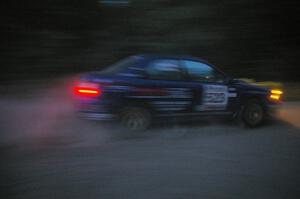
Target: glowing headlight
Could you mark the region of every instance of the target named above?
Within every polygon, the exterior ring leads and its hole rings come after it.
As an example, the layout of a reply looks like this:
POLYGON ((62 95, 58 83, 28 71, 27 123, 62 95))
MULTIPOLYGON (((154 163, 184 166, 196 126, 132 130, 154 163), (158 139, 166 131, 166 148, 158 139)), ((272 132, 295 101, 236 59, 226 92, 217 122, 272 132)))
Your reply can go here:
POLYGON ((275 100, 280 100, 281 96, 283 93, 283 91, 277 89, 273 89, 271 90, 270 99, 275 100))
POLYGON ((271 93, 274 94, 279 95, 283 94, 283 91, 279 90, 271 90, 271 93))

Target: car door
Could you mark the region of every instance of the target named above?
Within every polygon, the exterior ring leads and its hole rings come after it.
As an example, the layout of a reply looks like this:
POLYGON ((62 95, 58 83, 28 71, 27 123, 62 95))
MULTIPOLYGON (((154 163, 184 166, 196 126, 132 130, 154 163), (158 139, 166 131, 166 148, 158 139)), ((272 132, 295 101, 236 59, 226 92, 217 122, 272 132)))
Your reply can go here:
POLYGON ((225 75, 212 66, 207 63, 197 60, 183 59, 180 61, 187 75, 188 79, 192 85, 194 94, 193 95, 194 97, 192 101, 193 107, 193 112, 201 114, 201 113, 224 112, 228 111, 228 101, 229 103, 228 87, 225 80, 225 75))
POLYGON ((157 91, 158 90, 159 92, 149 97, 148 101, 159 115, 171 116, 172 115, 179 115, 187 113, 192 112, 192 108, 193 92, 190 87, 190 83, 186 81, 184 72, 180 63, 178 59, 170 58, 158 58, 150 61, 147 65, 145 70, 146 74, 146 79, 143 85, 148 85, 148 87, 157 91))

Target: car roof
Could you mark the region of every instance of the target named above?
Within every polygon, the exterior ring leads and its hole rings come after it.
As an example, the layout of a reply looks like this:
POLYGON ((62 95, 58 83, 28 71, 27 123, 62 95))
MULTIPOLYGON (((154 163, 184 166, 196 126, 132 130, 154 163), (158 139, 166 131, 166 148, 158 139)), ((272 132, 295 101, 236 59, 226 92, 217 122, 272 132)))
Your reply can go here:
MULTIPOLYGON (((177 55, 159 54, 135 54, 137 55, 133 55, 133 57, 135 56, 144 59, 145 62, 143 63, 148 62, 157 59, 178 59, 189 60, 201 62, 206 64, 212 67, 216 70, 225 75, 227 75, 222 71, 218 69, 220 68, 215 67, 215 65, 205 60, 200 58, 187 55, 177 55)), ((142 65, 139 67, 144 67, 144 65, 142 65)))
POLYGON ((199 61, 208 63, 209 62, 203 59, 187 55, 177 55, 161 54, 138 54, 133 56, 143 57, 143 58, 152 60, 153 59, 185 59, 199 61))

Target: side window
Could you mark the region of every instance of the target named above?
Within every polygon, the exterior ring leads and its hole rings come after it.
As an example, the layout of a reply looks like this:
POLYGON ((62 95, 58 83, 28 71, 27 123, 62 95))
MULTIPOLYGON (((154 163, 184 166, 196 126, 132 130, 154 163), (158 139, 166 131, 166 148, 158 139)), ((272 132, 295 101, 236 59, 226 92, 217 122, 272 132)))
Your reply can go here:
POLYGON ((210 66, 204 63, 195 61, 187 60, 183 60, 182 62, 186 69, 188 75, 190 79, 195 81, 212 82, 217 82, 221 83, 224 82, 224 76, 220 73, 210 66))
POLYGON ((182 73, 179 64, 179 63, 177 60, 161 59, 154 61, 149 64, 146 70, 146 72, 150 79, 172 80, 178 80, 182 79, 182 73))

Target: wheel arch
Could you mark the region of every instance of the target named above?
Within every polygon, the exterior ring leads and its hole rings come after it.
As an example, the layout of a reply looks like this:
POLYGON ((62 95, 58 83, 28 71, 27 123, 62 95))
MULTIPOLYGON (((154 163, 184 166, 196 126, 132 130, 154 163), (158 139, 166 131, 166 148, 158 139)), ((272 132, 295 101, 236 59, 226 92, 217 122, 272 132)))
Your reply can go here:
POLYGON ((122 112, 125 108, 132 107, 142 108, 147 110, 150 114, 152 117, 154 114, 153 108, 149 103, 149 102, 143 100, 131 99, 133 100, 129 99, 124 100, 120 105, 119 105, 117 109, 118 109, 117 114, 123 113, 122 112))

